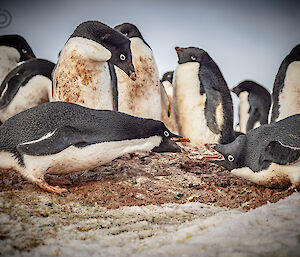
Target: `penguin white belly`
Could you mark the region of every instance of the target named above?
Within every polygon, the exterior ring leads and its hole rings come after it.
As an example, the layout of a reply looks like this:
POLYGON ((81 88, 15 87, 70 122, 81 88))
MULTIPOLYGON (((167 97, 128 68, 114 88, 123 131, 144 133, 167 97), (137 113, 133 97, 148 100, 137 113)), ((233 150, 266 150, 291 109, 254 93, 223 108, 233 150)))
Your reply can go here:
POLYGON ((281 120, 285 118, 294 114, 300 113, 300 61, 295 61, 290 64, 287 69, 285 78, 284 82, 284 86, 279 96, 279 115, 276 121, 281 120))
POLYGON ((51 97, 52 91, 52 81, 47 77, 40 75, 38 75, 33 77, 29 80, 25 86, 20 87, 20 88, 16 95, 13 99, 9 104, 9 105, 2 109, 0 109, 0 118, 1 122, 5 122, 4 121, 20 112, 21 112, 32 107, 49 101, 51 97))
POLYGON ((2 83, 2 82, 6 76, 12 69, 16 67, 18 62, 20 59, 20 55, 18 51, 15 48, 6 46, 0 46, 0 83, 2 83))
POLYGON ((246 167, 241 168, 232 170, 232 174, 245 178, 257 184, 265 186, 274 187, 287 187, 290 183, 295 186, 300 185, 300 160, 292 164, 288 165, 281 165, 273 163, 266 169, 259 172, 253 172, 250 168, 246 167))
POLYGON ((248 99, 249 92, 241 92, 239 95, 239 102, 240 100, 239 107, 239 125, 240 129, 239 131, 243 133, 246 133, 247 123, 249 119, 249 113, 250 105, 248 99))
POLYGON ((41 177, 46 173, 53 174, 67 174, 72 172, 95 168, 102 164, 109 162, 118 157, 126 153, 138 151, 149 151, 160 144, 162 138, 158 136, 154 136, 146 139, 137 139, 121 141, 98 143, 100 144, 95 144, 81 148, 71 146, 64 150, 56 154, 45 156, 36 156, 24 155, 24 163, 26 168, 20 168, 18 169, 21 174, 32 181, 34 181, 41 177))
POLYGON ((113 110, 113 98, 110 74, 108 64, 105 60, 110 58, 110 52, 99 44, 97 44, 93 41, 80 38, 71 38, 68 42, 60 54, 59 60, 53 74, 53 101, 63 101, 75 103, 89 108, 98 109, 104 109, 113 110), (103 60, 97 57, 97 53, 99 55, 104 54, 103 60), (95 55, 91 57, 91 54, 95 47, 95 55))
MULTIPOLYGON (((220 135, 213 133, 208 127, 204 111, 206 99, 206 94, 200 95, 200 83, 198 75, 200 64, 196 62, 188 62, 190 63, 179 64, 174 73, 174 79, 173 83, 174 87, 174 108, 176 120, 180 134, 190 139, 192 144, 202 148, 205 143, 214 143, 219 142, 220 135)), ((217 120, 218 124, 222 124, 222 117, 219 115, 220 105, 217 111, 217 120)))
POLYGON ((132 81, 122 70, 115 66, 118 80, 119 106, 119 111, 136 116, 146 118, 150 118, 160 120, 162 111, 161 108, 161 90, 158 69, 151 50, 140 38, 131 38, 132 61, 136 72, 136 80, 132 81))

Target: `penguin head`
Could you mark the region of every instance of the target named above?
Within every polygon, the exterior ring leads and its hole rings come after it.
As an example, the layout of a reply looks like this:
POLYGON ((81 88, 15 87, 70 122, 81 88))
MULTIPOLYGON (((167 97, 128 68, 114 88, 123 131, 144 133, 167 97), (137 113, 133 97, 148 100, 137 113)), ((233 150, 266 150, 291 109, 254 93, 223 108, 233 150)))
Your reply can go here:
POLYGON ((197 62, 202 64, 210 61, 211 58, 210 57, 207 52, 202 49, 194 47, 183 48, 179 47, 175 47, 178 57, 178 63, 181 64, 191 62, 197 62))
POLYGON ((165 73, 164 74, 161 81, 163 82, 164 81, 169 81, 172 85, 174 71, 170 71, 165 73))
POLYGON ((240 93, 246 91, 246 92, 250 92, 253 86, 251 82, 246 80, 247 81, 244 81, 240 83, 236 86, 230 90, 230 91, 234 93, 235 93, 238 97, 240 93))
POLYGON ((27 42, 22 36, 18 35, 2 35, 4 36, 0 36, 0 46, 6 46, 15 48, 19 53, 20 54, 20 58, 19 62, 25 61, 32 58, 36 58, 36 57, 31 48, 27 42))
POLYGON ((230 171, 234 169, 239 168, 245 167, 245 157, 244 157, 246 153, 246 136, 244 135, 240 135, 232 142, 228 144, 217 144, 212 148, 221 154, 223 158, 220 160, 216 159, 211 161, 215 163, 215 164, 220 165, 224 167, 230 171))
POLYGON ((135 69, 132 63, 132 56, 130 48, 130 40, 121 33, 102 23, 97 21, 87 21, 82 23, 78 26, 70 37, 71 38, 76 37, 80 37, 95 41, 111 52, 111 58, 107 61, 123 70, 132 80, 136 79, 135 69))

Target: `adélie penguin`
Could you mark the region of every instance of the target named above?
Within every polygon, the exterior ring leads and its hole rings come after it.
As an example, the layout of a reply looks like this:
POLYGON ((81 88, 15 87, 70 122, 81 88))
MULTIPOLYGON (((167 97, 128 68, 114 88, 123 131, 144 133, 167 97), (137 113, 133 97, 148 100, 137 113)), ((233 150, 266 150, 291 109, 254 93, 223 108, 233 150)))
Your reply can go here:
POLYGON ((44 174, 64 174, 93 168, 110 161, 124 154, 139 151, 170 152, 181 152, 180 148, 172 139, 179 141, 183 138, 170 132, 161 121, 140 118, 111 110, 99 110, 83 107, 76 104, 64 102, 50 102, 31 108, 12 117, 0 126, 0 168, 17 170, 27 179, 47 191, 59 194, 67 190, 52 186, 46 183, 44 179, 44 174))
POLYGON ((205 50, 194 47, 183 48, 175 47, 178 57, 178 64, 175 70, 173 79, 174 93, 174 106, 175 116, 179 131, 179 134, 190 139, 193 146, 202 147, 208 143, 228 143, 233 141, 235 137, 233 129, 233 107, 230 92, 224 79, 222 74, 217 65, 205 50))
POLYGON ((296 45, 282 62, 276 76, 273 88, 272 97, 272 105, 270 115, 270 122, 274 122, 295 114, 300 113, 300 44, 296 45))
POLYGON ((240 132, 246 133, 253 128, 255 128, 263 124, 268 124, 268 117, 271 104, 271 95, 267 89, 253 81, 245 80, 230 90, 238 96, 239 100, 239 122, 240 132))
POLYGON ((152 50, 148 44, 145 41, 137 27, 130 23, 122 23, 114 28, 127 36, 131 42, 130 46, 132 54, 132 61, 136 71, 136 80, 134 81, 130 80, 123 71, 116 67, 116 72, 118 80, 119 104, 119 111, 140 117, 160 120, 162 111, 161 106, 161 83, 159 77, 158 69, 156 64, 152 50))
POLYGON ((300 188, 300 114, 295 114, 277 122, 263 125, 255 129, 250 130, 246 135, 242 135, 238 137, 232 143, 224 145, 219 144, 212 147, 222 155, 218 156, 219 160, 214 160, 215 163, 223 166, 236 175, 247 179, 257 184, 269 187, 275 187, 284 188, 290 185, 294 188, 300 188))
POLYGON ((27 41, 21 36, 19 35, 1 35, 0 38, 0 84, 8 73, 8 72, 15 68, 18 63, 36 57, 27 41))
POLYGON ((59 55, 59 58, 53 74, 53 101, 63 101, 76 103, 83 106, 96 109, 102 109, 117 110, 118 101, 117 100, 117 81, 114 66, 115 65, 121 69, 133 80, 136 78, 130 48, 130 40, 121 33, 106 25, 98 21, 87 21, 82 23, 78 26, 70 37, 59 55))
POLYGON ((48 60, 33 58, 22 63, 9 72, 0 86, 0 122, 3 122, 14 115, 20 112, 42 103, 49 102, 52 96, 52 80, 51 75, 54 68, 55 64, 48 60))

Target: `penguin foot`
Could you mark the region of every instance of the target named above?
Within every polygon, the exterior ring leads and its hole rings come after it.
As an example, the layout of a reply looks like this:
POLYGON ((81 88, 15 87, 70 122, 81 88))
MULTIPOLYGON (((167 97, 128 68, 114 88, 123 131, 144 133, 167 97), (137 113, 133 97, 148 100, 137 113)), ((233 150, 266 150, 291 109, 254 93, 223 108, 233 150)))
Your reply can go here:
POLYGON ((53 193, 60 195, 63 195, 61 194, 68 191, 68 190, 64 188, 61 188, 57 186, 52 186, 47 183, 48 182, 42 181, 38 183, 37 183, 39 187, 40 187, 44 190, 48 192, 53 193))

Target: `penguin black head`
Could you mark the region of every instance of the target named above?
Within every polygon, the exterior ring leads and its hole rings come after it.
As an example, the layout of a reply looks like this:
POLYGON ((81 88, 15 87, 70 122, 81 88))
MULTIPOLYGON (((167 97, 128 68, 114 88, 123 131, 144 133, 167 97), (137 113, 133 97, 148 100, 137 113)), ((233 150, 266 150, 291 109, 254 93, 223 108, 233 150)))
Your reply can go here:
POLYGON ((230 90, 234 93, 235 93, 238 97, 241 92, 246 92, 244 91, 251 93, 249 92, 254 93, 260 95, 265 94, 270 95, 270 94, 267 89, 266 89, 262 86, 253 81, 248 80, 244 80, 246 81, 243 81, 233 88, 230 90))
POLYGON ((288 56, 287 56, 290 63, 296 61, 300 61, 300 44, 297 45, 293 48, 288 56))
POLYGON ((172 85, 174 71, 170 71, 165 73, 164 74, 161 81, 163 82, 164 81, 169 81, 172 85))
POLYGON ((203 63, 207 62, 211 59, 207 52, 202 49, 194 47, 183 48, 179 47, 175 47, 178 57, 178 63, 181 64, 189 62, 198 62, 203 64, 203 63))
POLYGON ((121 33, 102 23, 97 21, 87 21, 82 23, 78 26, 70 37, 70 38, 77 37, 81 37, 95 41, 103 46, 111 52, 111 58, 107 61, 117 66, 121 69, 134 81, 136 77, 134 67, 132 63, 132 57, 130 47, 130 40, 121 33))
POLYGON ((245 165, 245 157, 244 155, 246 151, 245 152, 246 142, 246 136, 244 135, 240 135, 232 142, 228 144, 218 144, 213 147, 213 149, 220 153, 223 157, 221 160, 218 160, 212 161, 216 164, 220 165, 224 167, 230 171, 234 169, 244 167, 245 165))
POLYGON ((20 55, 20 62, 23 61, 36 57, 31 48, 27 42, 22 36, 18 35, 2 35, 4 36, 0 36, 0 46, 6 46, 15 48, 19 53, 20 55))

